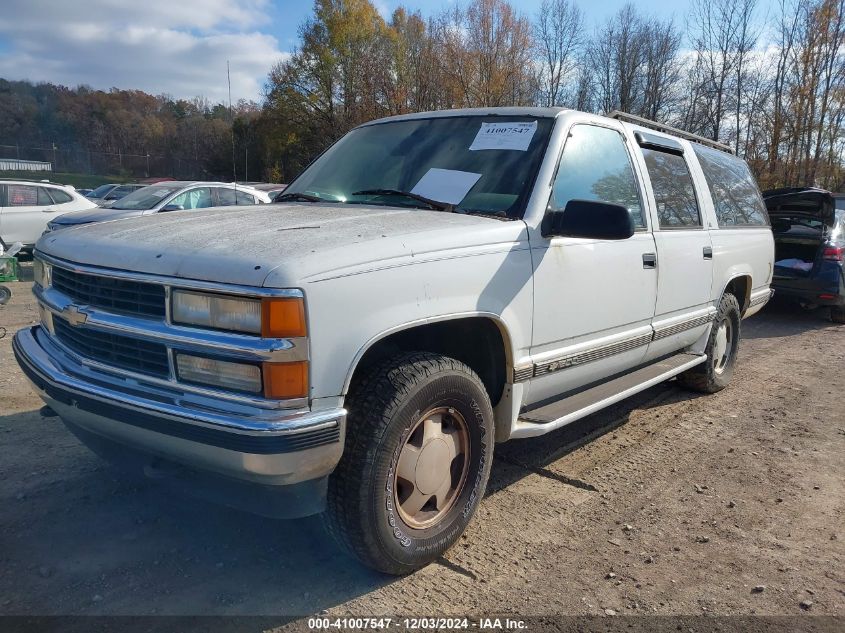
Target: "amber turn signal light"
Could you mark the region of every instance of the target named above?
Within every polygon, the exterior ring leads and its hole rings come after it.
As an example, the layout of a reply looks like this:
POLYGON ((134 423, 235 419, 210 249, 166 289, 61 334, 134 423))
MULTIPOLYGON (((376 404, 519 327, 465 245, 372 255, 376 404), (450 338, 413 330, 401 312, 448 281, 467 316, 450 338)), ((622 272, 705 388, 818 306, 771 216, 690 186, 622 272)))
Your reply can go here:
POLYGON ((267 362, 263 364, 264 397, 271 399, 305 398, 308 394, 308 361, 298 361, 298 362, 276 363, 267 362))
POLYGON ((285 338, 306 336, 306 328, 304 300, 300 298, 282 297, 284 298, 265 298, 262 303, 262 338, 285 338))

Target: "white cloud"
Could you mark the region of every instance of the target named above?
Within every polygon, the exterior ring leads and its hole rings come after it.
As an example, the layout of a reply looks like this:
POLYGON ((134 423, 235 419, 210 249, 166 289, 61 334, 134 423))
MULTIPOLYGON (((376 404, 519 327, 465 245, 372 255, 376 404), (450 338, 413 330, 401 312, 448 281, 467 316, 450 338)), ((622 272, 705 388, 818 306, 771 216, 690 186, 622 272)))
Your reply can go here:
POLYGON ((5 0, 0 22, 0 39, 6 49, 0 57, 0 78, 51 82, 71 86, 86 84, 98 89, 124 88, 188 98, 203 95, 214 102, 227 100, 226 61, 231 62, 232 100, 244 98, 259 100, 263 83, 272 65, 285 56, 275 38, 259 31, 258 27, 266 21, 267 0, 148 0, 139 3, 122 0, 75 0, 71 2, 40 0, 5 0))

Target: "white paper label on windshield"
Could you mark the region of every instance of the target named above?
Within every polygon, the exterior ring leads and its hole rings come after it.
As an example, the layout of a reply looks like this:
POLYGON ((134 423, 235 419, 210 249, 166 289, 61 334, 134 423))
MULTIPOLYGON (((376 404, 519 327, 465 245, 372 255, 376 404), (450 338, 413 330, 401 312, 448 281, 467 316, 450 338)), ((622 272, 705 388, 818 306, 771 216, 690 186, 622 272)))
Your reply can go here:
POLYGON ((450 204, 457 204, 461 201, 480 178, 482 174, 454 170, 431 168, 420 180, 410 192, 439 202, 450 204))
POLYGON ((470 151, 485 150, 509 150, 526 151, 537 129, 537 121, 531 122, 508 122, 482 123, 481 127, 469 149, 470 151))

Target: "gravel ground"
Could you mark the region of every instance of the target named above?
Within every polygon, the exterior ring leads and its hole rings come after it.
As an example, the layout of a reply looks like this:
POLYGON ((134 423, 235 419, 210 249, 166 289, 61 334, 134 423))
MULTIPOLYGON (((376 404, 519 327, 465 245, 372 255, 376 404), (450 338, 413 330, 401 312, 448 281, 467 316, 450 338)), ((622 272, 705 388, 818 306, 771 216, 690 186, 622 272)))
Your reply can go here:
POLYGON ((551 435, 498 446, 489 491, 466 535, 440 562, 401 580, 379 576, 341 555, 324 536, 317 520, 271 521, 162 491, 153 483, 128 482, 80 445, 55 418, 45 418, 11 356, 11 332, 37 320, 29 282, 12 283, 13 303, 0 309, 0 324, 9 331, 0 348, 0 614, 33 615, 304 615, 451 614, 588 615, 641 614, 841 616, 845 612, 844 515, 845 501, 845 326, 834 326, 822 315, 775 303, 744 323, 739 363, 731 387, 710 397, 693 394, 666 383, 551 435))

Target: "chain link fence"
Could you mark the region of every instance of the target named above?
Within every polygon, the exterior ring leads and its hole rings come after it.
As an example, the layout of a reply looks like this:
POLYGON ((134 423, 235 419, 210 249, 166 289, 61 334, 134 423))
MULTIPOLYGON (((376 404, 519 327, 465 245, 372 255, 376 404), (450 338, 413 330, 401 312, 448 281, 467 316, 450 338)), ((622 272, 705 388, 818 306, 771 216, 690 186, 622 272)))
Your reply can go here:
POLYGON ((53 172, 110 175, 121 176, 125 178, 144 178, 156 176, 166 176, 181 180, 198 180, 215 179, 215 175, 208 172, 200 160, 167 155, 148 154, 99 152, 82 148, 40 147, 28 147, 17 145, 0 144, 0 158, 50 162, 53 172))

